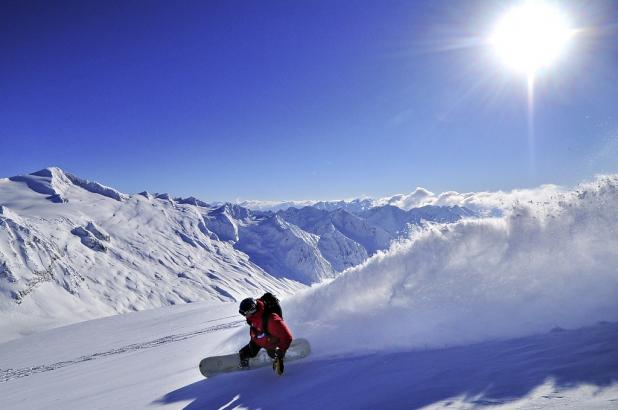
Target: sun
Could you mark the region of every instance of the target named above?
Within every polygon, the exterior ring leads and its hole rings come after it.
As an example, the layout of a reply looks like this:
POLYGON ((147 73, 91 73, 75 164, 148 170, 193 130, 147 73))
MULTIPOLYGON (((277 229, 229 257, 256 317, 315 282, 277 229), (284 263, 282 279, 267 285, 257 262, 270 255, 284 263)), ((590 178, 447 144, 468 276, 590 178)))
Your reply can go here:
POLYGON ((550 3, 539 1, 527 1, 507 11, 498 21, 489 39, 491 45, 502 63, 512 69, 531 77, 541 70, 549 67, 561 57, 570 41, 573 31, 569 24, 566 14, 556 6, 550 3))

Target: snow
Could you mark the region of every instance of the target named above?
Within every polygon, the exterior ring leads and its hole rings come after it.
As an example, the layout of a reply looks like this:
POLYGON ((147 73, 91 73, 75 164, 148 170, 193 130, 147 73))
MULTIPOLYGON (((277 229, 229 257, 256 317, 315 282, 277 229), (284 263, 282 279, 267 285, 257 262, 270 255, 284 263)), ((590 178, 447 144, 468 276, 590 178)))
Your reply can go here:
POLYGON ((308 285, 337 276, 339 272, 359 264, 378 251, 387 249, 392 241, 405 236, 428 221, 433 222, 451 223, 466 217, 477 217, 474 213, 462 207, 435 207, 431 206, 405 211, 389 205, 353 213, 341 208, 327 210, 312 206, 282 210, 275 213, 249 210, 238 205, 226 204, 208 212, 205 218, 206 227, 220 240, 231 243, 234 248, 248 255, 253 262, 275 277, 288 278, 308 285))
POLYGON ((298 208, 300 207, 311 206, 316 203, 316 201, 310 200, 288 201, 276 201, 244 200, 239 200, 235 202, 240 206, 249 209, 264 211, 274 211, 285 210, 289 208, 294 207, 298 208))
MULTIPOLYGON (((400 217, 390 220, 385 209, 377 208, 365 217, 337 208, 327 211, 309 207, 275 213, 248 209, 234 204, 210 205, 195 198, 175 198, 170 194, 125 194, 97 182, 85 180, 56 167, 51 167, 29 174, 2 180, 0 184, 0 311, 2 315, 0 342, 37 331, 97 317, 182 303, 209 300, 238 301, 246 295, 270 291, 285 295, 316 282, 333 278, 344 270, 360 264, 378 251, 387 249, 392 241, 408 233, 411 225, 420 225, 425 219, 452 222, 468 215, 450 208, 432 208, 398 212, 400 217)), ((354 205, 368 204, 357 200, 354 205)))
MULTIPOLYGON (((448 348, 430 349, 382 350, 369 353, 356 352, 334 355, 327 349, 316 349, 309 358, 287 364, 285 376, 278 378, 267 368, 221 375, 205 380, 196 368, 199 360, 207 354, 222 354, 237 350, 248 340, 246 325, 236 310, 236 304, 182 305, 95 320, 48 331, 0 345, 0 392, 3 408, 20 409, 58 408, 67 409, 146 409, 150 408, 189 409, 252 409, 327 408, 331 409, 394 408, 467 408, 502 406, 506 408, 616 408, 618 399, 618 323, 603 323, 575 330, 554 331, 532 336, 448 348)), ((300 337, 302 326, 293 321, 289 323, 300 337)))
MULTIPOLYGON (((0 180, 2 252, 34 267, 27 270, 12 262, 0 267, 7 291, 26 291, 16 285, 25 281, 36 289, 1 314, 3 331, 20 325, 21 338, 0 344, 0 392, 2 408, 21 409, 146 408, 331 409, 370 408, 618 408, 618 176, 602 176, 571 189, 541 188, 523 193, 496 193, 494 198, 509 198, 499 217, 458 219, 450 224, 428 223, 361 263, 308 288, 269 275, 228 243, 211 239, 206 224, 210 209, 136 194, 120 201, 98 194, 93 212, 85 213, 80 201, 93 205, 92 193, 72 184, 56 191, 69 201, 55 204, 36 191, 19 189, 20 181, 0 180), (287 366, 285 376, 278 378, 267 368, 203 379, 196 367, 202 357, 238 351, 248 340, 248 331, 233 299, 256 294, 267 285, 281 288, 285 318, 295 335, 311 340, 312 356, 287 366), (218 294, 208 302, 183 304, 118 315, 118 307, 137 302, 145 294, 168 295, 173 293, 196 298, 218 294), (149 281, 139 269, 155 269, 142 252, 151 246, 172 260, 190 256, 195 268, 180 264, 156 281, 149 281), (78 271, 57 272, 45 270, 58 245, 84 257, 78 271), (83 246, 70 230, 77 227, 109 237, 109 252, 96 252, 83 246), (44 313, 54 318, 88 319, 104 313, 112 316, 40 332, 47 324, 44 313), (83 276, 88 288, 63 282, 83 276), (146 225, 148 242, 135 233, 146 225), (77 293, 69 299, 63 284, 77 293), (109 259, 111 251, 123 258, 109 259)), ((272 231, 304 246, 319 246, 321 237, 287 221, 280 214, 257 221, 229 214, 242 232, 247 227, 272 231)), ((340 208, 329 215, 338 232, 365 232, 365 220, 340 208)))
POLYGON ((238 249, 251 256, 255 263, 276 277, 286 277, 307 284, 334 277, 336 273, 330 264, 321 254, 318 250, 319 237, 283 220, 280 216, 276 216, 263 221, 253 229, 247 230, 236 245, 238 249))
POLYGON ((328 284, 316 286, 295 299, 288 311, 308 331, 314 343, 335 352, 397 348, 439 347, 521 336, 546 331, 555 327, 575 328, 600 321, 618 321, 618 181, 618 177, 606 177, 580 186, 548 202, 519 204, 501 218, 465 219, 453 224, 431 226, 415 234, 411 239, 394 244, 388 252, 381 252, 361 265, 348 270, 328 284), (368 331, 372 336, 359 337, 368 331))
POLYGON ((353 199, 320 201, 239 201, 239 205, 253 209, 259 209, 265 211, 277 211, 310 206, 316 209, 331 211, 341 209, 354 214, 371 210, 372 208, 388 206, 396 207, 406 211, 429 206, 446 207, 461 207, 479 214, 496 216, 501 215, 503 210, 507 209, 516 204, 531 201, 542 201, 563 194, 566 188, 551 184, 546 184, 533 188, 525 188, 508 191, 478 192, 466 192, 448 191, 437 194, 423 187, 417 187, 412 193, 398 194, 377 198, 366 197, 353 199))
POLYGON ((251 261, 247 255, 234 249, 232 245, 216 240, 216 236, 206 228, 205 219, 209 209, 141 195, 114 194, 112 189, 74 177, 57 168, 50 168, 33 174, 0 181, 0 315, 0 341, 5 341, 38 331, 98 317, 176 304, 207 300, 234 301, 242 299, 246 295, 268 290, 285 295, 305 286, 286 278, 275 278, 251 261), (50 201, 50 197, 63 199, 50 201))

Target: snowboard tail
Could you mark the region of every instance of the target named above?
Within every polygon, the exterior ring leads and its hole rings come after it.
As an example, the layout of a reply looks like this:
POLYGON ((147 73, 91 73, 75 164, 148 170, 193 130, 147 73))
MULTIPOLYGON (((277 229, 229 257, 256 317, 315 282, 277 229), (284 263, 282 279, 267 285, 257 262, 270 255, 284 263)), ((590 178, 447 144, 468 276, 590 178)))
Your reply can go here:
MULTIPOLYGON (((208 357, 201 360, 199 367, 200 371, 204 377, 209 377, 221 373, 247 370, 239 368, 239 353, 225 355, 208 357)), ((298 360, 307 357, 311 351, 309 342, 305 339, 294 339, 286 353, 284 361, 287 362, 298 360)), ((249 370, 272 365, 273 361, 263 348, 256 357, 249 360, 249 370)))

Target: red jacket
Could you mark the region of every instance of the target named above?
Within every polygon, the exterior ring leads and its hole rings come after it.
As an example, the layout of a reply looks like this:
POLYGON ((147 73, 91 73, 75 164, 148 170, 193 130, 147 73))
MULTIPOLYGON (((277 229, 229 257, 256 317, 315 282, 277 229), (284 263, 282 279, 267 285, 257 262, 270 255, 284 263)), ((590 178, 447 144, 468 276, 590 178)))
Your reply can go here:
POLYGON ((277 347, 285 351, 289 348, 292 340, 292 336, 291 332, 281 317, 275 313, 271 313, 267 323, 268 329, 264 333, 263 324, 263 320, 264 304, 261 300, 257 300, 257 309, 255 313, 247 318, 247 322, 251 326, 250 331, 251 340, 259 346, 273 351, 277 347))

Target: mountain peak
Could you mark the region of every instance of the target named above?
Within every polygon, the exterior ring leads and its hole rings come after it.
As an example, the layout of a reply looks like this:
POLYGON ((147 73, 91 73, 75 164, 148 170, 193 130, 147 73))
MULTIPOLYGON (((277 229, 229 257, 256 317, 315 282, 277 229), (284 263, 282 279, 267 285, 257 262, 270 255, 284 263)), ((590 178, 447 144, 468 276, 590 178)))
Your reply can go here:
POLYGON ((47 199, 55 203, 63 203, 68 202, 65 193, 68 188, 72 183, 61 169, 56 167, 50 167, 32 173, 28 175, 20 175, 9 178, 12 182, 25 182, 30 189, 40 194, 47 195, 47 199))
POLYGON ((67 191, 73 186, 77 186, 90 192, 105 196, 120 201, 126 199, 127 195, 123 194, 116 190, 96 182, 83 179, 67 172, 58 167, 48 167, 32 173, 28 175, 21 175, 8 178, 12 181, 26 183, 30 189, 41 194, 48 195, 47 199, 53 202, 60 203, 68 202, 67 191))
POLYGON ((32 173, 29 175, 35 176, 51 178, 65 176, 66 174, 62 169, 58 167, 52 166, 53 167, 48 167, 32 173))

